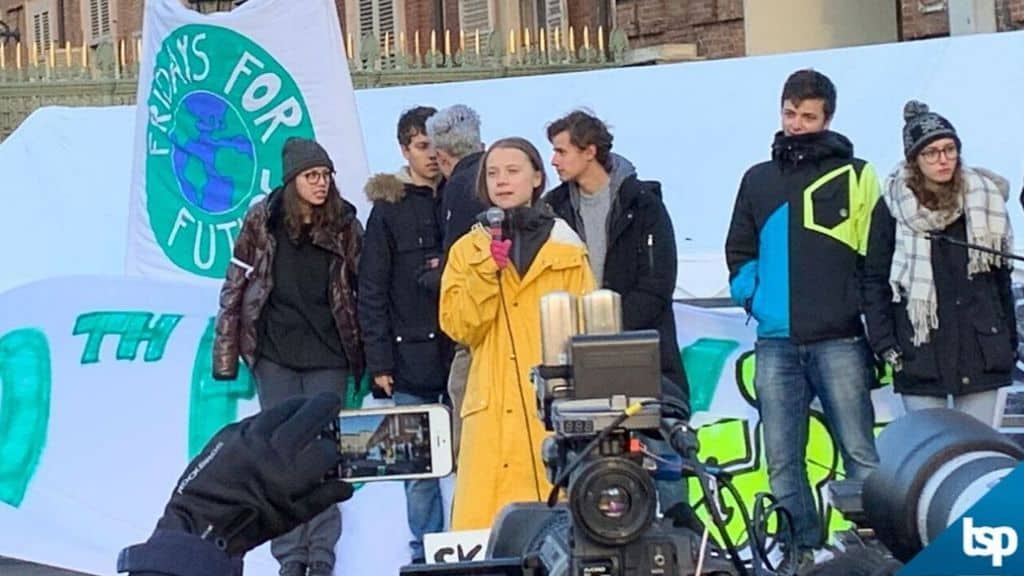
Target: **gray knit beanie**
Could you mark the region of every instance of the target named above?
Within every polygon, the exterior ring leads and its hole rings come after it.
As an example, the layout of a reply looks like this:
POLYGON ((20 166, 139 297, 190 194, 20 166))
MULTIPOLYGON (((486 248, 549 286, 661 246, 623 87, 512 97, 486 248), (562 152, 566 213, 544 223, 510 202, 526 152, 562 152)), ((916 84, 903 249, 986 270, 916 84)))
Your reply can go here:
POLYGON ((961 147, 961 142, 952 124, 945 118, 937 113, 931 112, 927 104, 914 100, 906 102, 904 109, 904 120, 903 137, 905 156, 908 160, 913 160, 929 143, 942 138, 951 138, 955 141, 958 152, 961 147))
POLYGON ((314 167, 325 166, 334 174, 335 169, 332 161, 325 149, 314 140, 296 137, 290 137, 283 146, 282 157, 283 172, 282 183, 287 184, 304 171, 314 167))

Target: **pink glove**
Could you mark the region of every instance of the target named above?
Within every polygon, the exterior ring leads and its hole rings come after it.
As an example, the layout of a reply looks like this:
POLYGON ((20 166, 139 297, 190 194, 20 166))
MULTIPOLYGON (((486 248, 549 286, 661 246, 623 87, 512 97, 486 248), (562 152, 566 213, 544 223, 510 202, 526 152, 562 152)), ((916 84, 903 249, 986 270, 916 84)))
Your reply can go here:
POLYGON ((501 240, 493 239, 490 245, 490 250, 492 257, 500 271, 509 265, 509 254, 512 242, 510 239, 501 240))

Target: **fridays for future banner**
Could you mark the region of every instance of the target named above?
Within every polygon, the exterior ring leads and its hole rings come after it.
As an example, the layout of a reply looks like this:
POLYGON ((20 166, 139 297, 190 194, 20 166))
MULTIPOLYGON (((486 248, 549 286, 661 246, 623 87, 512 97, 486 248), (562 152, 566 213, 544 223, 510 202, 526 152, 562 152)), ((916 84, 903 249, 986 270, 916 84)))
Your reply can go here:
POLYGON ((148 0, 145 4, 142 59, 138 91, 126 268, 128 274, 166 279, 196 281, 223 278, 245 214, 250 205, 281 184, 281 150, 286 140, 294 136, 317 139, 328 151, 335 163, 340 190, 360 190, 369 176, 335 2, 328 0, 253 0, 228 13, 204 15, 188 9, 177 0, 148 0))

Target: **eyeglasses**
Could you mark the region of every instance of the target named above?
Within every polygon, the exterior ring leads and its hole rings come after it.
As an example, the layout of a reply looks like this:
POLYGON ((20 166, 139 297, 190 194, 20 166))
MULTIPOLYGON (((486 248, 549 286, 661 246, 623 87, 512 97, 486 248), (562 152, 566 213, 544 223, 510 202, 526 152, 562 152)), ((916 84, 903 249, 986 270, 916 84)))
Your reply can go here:
POLYGON ((328 183, 332 180, 332 175, 330 171, 314 171, 316 170, 304 173, 304 177, 306 182, 311 185, 316 184, 322 181, 328 183))
POLYGON ((927 164, 934 164, 939 161, 940 155, 944 155, 949 160, 956 160, 958 157, 958 150, 956 146, 952 144, 950 144, 942 148, 929 148, 922 151, 920 155, 927 164))

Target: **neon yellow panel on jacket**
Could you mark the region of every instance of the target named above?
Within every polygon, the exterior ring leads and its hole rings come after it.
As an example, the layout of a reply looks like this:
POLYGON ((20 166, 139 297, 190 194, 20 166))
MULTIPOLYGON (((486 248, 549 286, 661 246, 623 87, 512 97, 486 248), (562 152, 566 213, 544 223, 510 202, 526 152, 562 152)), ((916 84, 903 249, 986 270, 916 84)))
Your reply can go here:
POLYGON ((440 325, 447 334, 470 348, 472 359, 462 411, 463 422, 452 517, 452 530, 489 529, 498 512, 508 503, 546 499, 550 488, 540 456, 541 443, 547 433, 536 411, 536 397, 528 374, 541 360, 540 319, 540 299, 552 291, 567 291, 578 296, 595 289, 584 244, 564 221, 556 219, 549 237, 522 278, 511 265, 500 273, 500 292, 496 265, 490 254, 490 235, 480 224, 453 245, 443 276, 440 309, 440 325))

